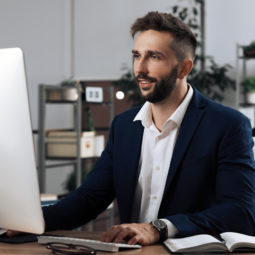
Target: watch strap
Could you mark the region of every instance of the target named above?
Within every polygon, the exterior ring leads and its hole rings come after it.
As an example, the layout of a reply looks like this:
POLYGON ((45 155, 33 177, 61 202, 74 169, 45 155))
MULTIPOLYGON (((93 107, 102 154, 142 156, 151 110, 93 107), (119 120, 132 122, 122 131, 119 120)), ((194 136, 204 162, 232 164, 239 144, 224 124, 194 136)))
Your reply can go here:
POLYGON ((166 240, 167 238, 167 234, 168 230, 167 225, 163 220, 158 219, 151 222, 151 223, 154 228, 156 228, 159 233, 160 236, 159 241, 160 242, 162 242, 166 240))

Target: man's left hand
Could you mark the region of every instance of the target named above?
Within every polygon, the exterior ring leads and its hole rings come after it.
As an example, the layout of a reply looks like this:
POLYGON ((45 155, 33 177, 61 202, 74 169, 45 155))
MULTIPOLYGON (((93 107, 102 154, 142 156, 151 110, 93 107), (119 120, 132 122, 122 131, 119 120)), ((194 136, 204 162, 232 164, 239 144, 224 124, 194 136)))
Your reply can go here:
POLYGON ((125 241, 129 244, 133 244, 150 245, 158 242, 160 237, 159 232, 149 223, 135 223, 131 224, 124 224, 112 226, 108 231, 104 233, 101 239, 101 241, 106 242, 110 242, 119 243, 125 241))

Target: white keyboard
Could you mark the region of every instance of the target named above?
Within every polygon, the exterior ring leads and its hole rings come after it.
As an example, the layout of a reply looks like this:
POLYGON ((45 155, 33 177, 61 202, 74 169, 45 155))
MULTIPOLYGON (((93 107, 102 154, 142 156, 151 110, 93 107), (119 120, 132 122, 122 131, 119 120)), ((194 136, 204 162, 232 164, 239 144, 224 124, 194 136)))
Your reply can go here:
POLYGON ((80 238, 63 237, 55 236, 48 236, 44 235, 46 236, 39 236, 37 237, 39 245, 40 244, 46 244, 52 242, 57 242, 69 244, 79 245, 83 245, 91 248, 97 250, 115 252, 119 251, 120 248, 130 249, 131 248, 141 248, 141 245, 132 245, 120 243, 110 243, 93 240, 80 238))

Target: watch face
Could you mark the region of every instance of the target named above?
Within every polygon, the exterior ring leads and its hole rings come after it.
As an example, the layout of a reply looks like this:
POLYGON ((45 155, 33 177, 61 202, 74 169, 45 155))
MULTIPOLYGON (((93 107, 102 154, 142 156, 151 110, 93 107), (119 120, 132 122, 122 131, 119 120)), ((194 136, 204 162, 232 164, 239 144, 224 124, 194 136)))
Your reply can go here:
POLYGON ((165 240, 166 240, 167 236, 167 224, 162 220, 157 219, 157 220, 152 221, 151 224, 159 231, 160 237, 159 241, 162 242, 165 240))
POLYGON ((163 221, 159 220, 155 220, 153 223, 154 226, 158 228, 164 228, 166 225, 167 224, 163 221))

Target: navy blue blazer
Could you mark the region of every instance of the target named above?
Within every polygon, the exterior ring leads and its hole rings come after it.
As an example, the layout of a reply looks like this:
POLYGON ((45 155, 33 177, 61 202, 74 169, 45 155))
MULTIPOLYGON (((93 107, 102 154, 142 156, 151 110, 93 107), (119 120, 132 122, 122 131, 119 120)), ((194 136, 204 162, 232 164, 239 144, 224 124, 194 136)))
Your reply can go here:
MULTIPOLYGON (((204 233, 216 234, 227 231, 233 231, 253 235, 255 227, 255 167, 252 146, 253 148, 252 132, 249 120, 239 112, 207 99, 194 88, 194 94, 181 125, 172 158, 161 204, 158 214, 158 218, 165 218, 170 220, 178 230, 178 236, 186 236, 204 233)), ((135 189, 138 178, 137 170, 139 161, 143 134, 144 129, 140 121, 132 122, 140 108, 134 108, 115 117, 111 127, 108 143, 101 157, 82 185, 67 197, 55 205, 43 209, 47 230, 60 229, 70 229, 81 225, 96 217, 100 213, 116 198, 118 205, 121 223, 130 222, 131 213, 135 189)))

